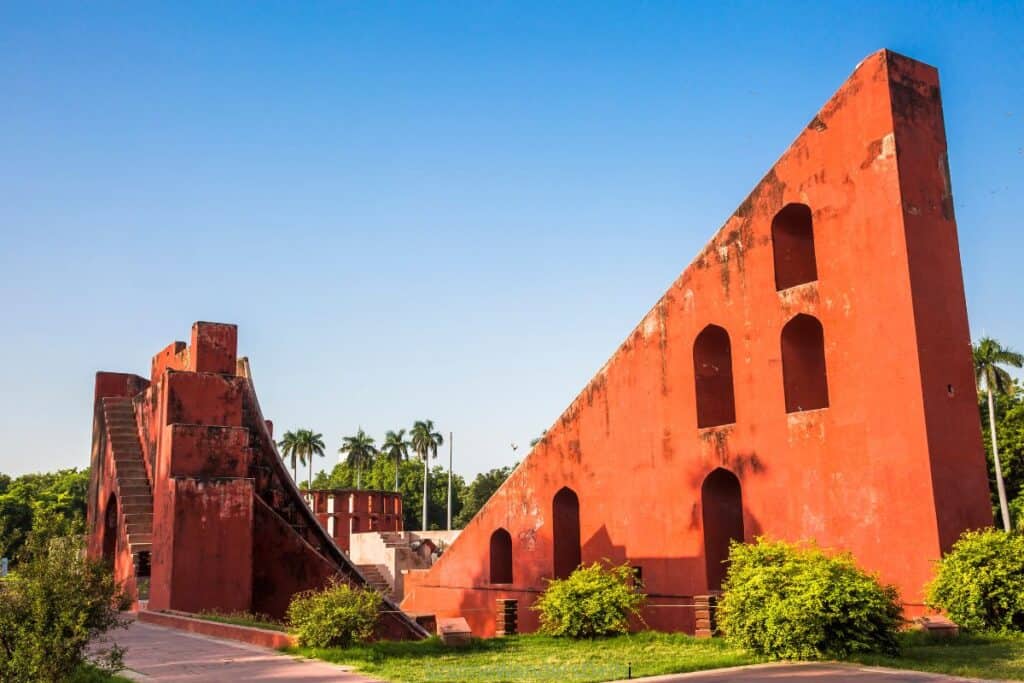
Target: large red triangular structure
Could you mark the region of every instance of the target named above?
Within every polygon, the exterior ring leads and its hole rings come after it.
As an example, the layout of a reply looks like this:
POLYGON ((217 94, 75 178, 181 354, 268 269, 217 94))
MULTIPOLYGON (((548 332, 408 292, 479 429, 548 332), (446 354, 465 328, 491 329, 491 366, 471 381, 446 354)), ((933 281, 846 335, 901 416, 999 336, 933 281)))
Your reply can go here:
POLYGON ((518 599, 521 630, 535 629, 537 616, 527 609, 552 576, 566 573, 579 562, 628 560, 639 568, 651 599, 643 618, 653 627, 694 631, 693 596, 711 593, 719 586, 729 538, 814 539, 824 546, 852 551, 859 563, 897 585, 910 613, 920 609, 922 589, 935 561, 962 530, 991 524, 937 73, 933 68, 884 50, 865 59, 626 340, 433 568, 406 576, 404 610, 468 619, 475 633, 494 633, 497 598, 518 599))

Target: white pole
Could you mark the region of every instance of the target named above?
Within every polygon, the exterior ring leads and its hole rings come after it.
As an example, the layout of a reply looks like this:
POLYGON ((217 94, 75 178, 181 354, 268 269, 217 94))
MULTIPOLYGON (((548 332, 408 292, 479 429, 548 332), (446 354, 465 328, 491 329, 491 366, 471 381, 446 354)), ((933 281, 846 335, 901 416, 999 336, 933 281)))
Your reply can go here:
POLYGON ((448 484, 447 513, 447 528, 450 532, 452 528, 452 470, 453 448, 453 433, 449 432, 449 461, 448 484))

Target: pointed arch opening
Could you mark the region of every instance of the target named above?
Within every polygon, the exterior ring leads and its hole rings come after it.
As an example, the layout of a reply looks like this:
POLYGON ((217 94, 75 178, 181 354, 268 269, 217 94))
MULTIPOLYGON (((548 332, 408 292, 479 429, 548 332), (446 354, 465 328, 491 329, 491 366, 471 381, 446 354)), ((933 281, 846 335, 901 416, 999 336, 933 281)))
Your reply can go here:
POLYGON ((722 468, 717 468, 706 477, 701 488, 702 517, 704 538, 706 573, 709 590, 720 590, 726 575, 729 547, 732 541, 744 541, 742 494, 739 480, 733 473, 722 468))
POLYGON ((704 328, 694 341, 693 354, 698 428, 703 428, 735 423, 735 413, 734 389, 731 356, 731 345, 728 332, 723 328, 712 324, 704 328))
POLYGON ((579 498, 571 488, 564 487, 556 493, 553 499, 552 509, 553 531, 553 570, 554 578, 559 579, 567 578, 581 563, 579 498))
POLYGON ((103 560, 111 566, 114 562, 116 553, 118 524, 118 501, 115 493, 111 493, 106 504, 104 515, 102 551, 103 560))
POLYGON ((817 276, 812 214, 809 206, 799 203, 791 203, 782 208, 773 218, 771 229, 774 259, 776 289, 780 291, 798 285, 817 280, 817 276))
POLYGON ((492 533, 490 540, 490 555, 489 562, 490 584, 513 584, 512 539, 510 533, 502 527, 492 533))
POLYGON ((815 317, 805 314, 798 314, 784 326, 781 336, 781 350, 786 412, 791 413, 828 407, 829 402, 823 331, 821 323, 815 317))

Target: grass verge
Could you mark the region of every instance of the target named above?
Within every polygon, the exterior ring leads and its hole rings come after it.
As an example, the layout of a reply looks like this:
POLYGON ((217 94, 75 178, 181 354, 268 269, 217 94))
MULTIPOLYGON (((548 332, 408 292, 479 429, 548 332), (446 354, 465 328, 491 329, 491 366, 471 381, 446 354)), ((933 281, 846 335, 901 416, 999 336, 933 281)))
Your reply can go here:
POLYGON ((1014 635, 962 635, 956 638, 940 639, 921 632, 911 632, 901 635, 901 655, 897 657, 874 655, 861 655, 854 658, 857 662, 872 665, 969 677, 1005 680, 1024 680, 1024 634, 1014 635))
POLYGON ((286 625, 278 621, 273 620, 270 616, 262 614, 256 614, 245 612, 224 613, 212 611, 205 611, 191 615, 195 618, 216 622, 285 632, 289 631, 286 625))
POLYGON ((477 638, 468 646, 456 649, 444 646, 437 637, 415 642, 381 642, 348 648, 287 648, 287 652, 352 666, 362 672, 392 681, 415 682, 502 682, 573 683, 596 682, 626 678, 631 669, 632 677, 685 672, 755 663, 761 660, 719 639, 697 639, 685 635, 649 632, 615 637, 580 641, 532 635, 482 640, 477 638))

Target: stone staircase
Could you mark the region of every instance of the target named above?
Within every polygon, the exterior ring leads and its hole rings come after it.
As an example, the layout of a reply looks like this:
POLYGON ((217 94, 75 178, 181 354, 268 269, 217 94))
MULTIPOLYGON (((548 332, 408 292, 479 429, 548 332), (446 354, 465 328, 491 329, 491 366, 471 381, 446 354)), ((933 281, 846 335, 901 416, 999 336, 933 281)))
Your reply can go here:
POLYGON ((402 532, 378 532, 386 548, 403 547, 409 547, 409 541, 402 532))
POLYGON ((148 577, 149 573, 153 517, 153 498, 143 458, 133 406, 130 398, 103 398, 103 409, 108 437, 114 457, 117 482, 117 494, 123 517, 129 546, 135 565, 137 580, 148 577))
POLYGON ((390 597, 392 593, 392 587, 388 581, 376 565, 356 565, 367 581, 368 585, 386 597, 390 597))

